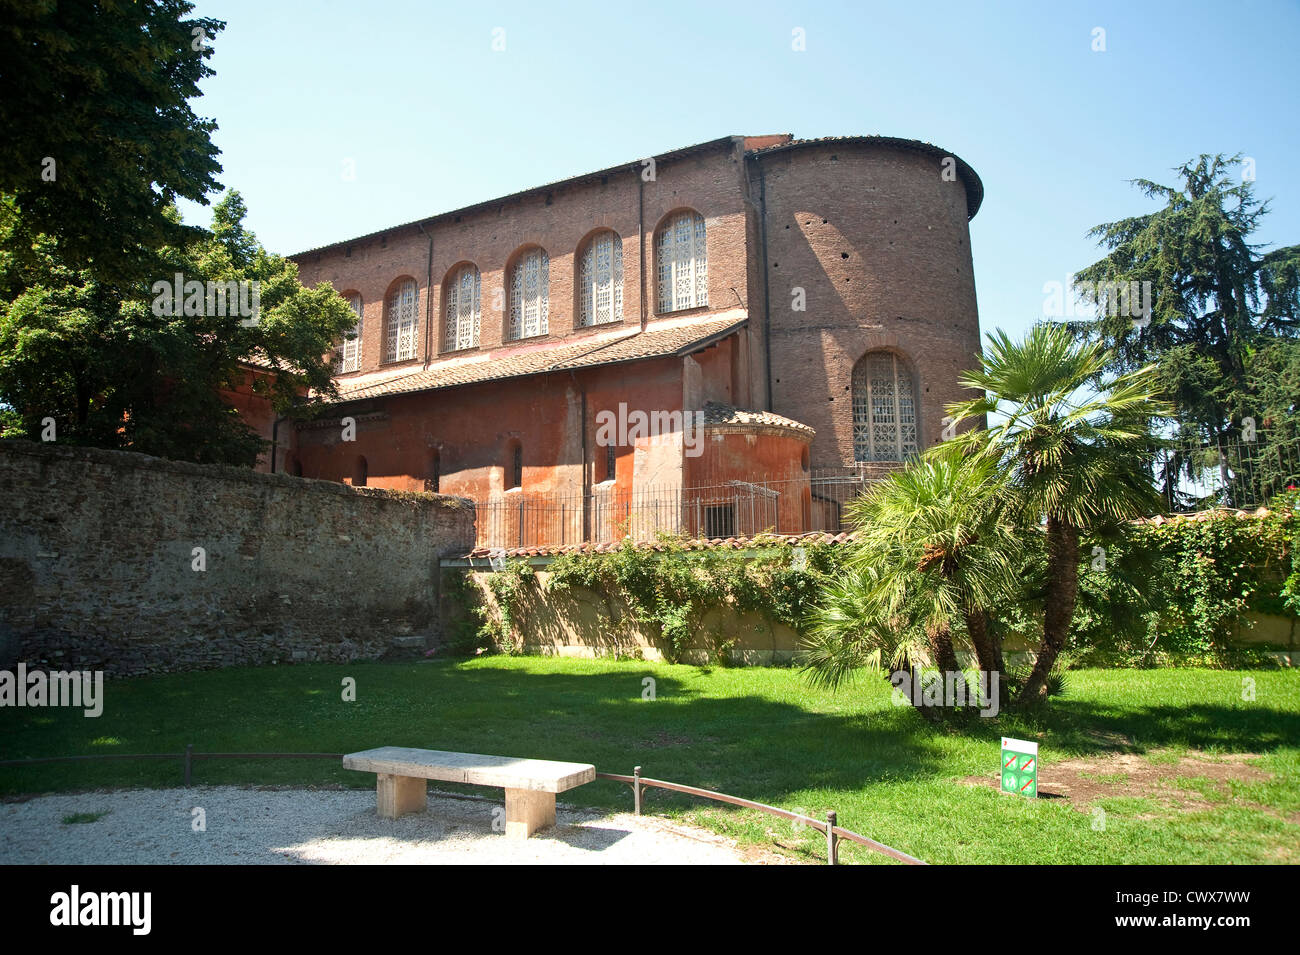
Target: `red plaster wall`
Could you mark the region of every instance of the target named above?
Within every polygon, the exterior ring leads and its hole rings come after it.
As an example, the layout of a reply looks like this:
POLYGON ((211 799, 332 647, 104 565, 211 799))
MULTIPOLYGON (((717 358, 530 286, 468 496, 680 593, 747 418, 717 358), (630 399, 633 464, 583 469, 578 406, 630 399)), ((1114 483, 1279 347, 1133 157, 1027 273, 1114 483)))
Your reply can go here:
POLYGON ((774 433, 762 428, 742 429, 710 428, 707 432, 703 456, 686 459, 687 487, 710 487, 710 491, 693 494, 693 498, 736 502, 737 533, 744 535, 769 531, 780 533, 801 533, 811 528, 808 507, 811 473, 802 466, 808 439, 785 433, 774 433), (769 511, 748 510, 749 492, 729 485, 732 480, 768 486, 780 495, 769 511), (745 518, 749 512, 755 515, 752 521, 745 518))
MULTIPOLYGON (((620 400, 631 408, 681 410, 680 360, 669 358, 581 370, 573 375, 558 373, 382 398, 340 406, 338 415, 297 429, 294 449, 301 476, 351 482, 356 457, 366 457, 369 486, 424 491, 432 453, 439 454, 441 493, 486 500, 517 492, 505 489, 509 442, 517 439, 523 448, 523 492, 528 494, 573 493, 583 490, 582 389, 587 393, 587 481, 603 478, 603 450, 595 447, 595 415, 602 409, 616 410, 620 400), (356 419, 356 441, 344 441, 340 419, 346 415, 356 419)), ((617 478, 620 488, 631 489, 631 448, 617 452, 617 478)))

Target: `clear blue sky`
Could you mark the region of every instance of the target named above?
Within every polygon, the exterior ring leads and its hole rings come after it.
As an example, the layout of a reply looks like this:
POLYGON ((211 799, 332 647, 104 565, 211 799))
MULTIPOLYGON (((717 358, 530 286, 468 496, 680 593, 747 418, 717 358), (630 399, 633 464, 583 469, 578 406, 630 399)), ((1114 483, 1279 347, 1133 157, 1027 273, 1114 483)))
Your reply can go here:
MULTIPOLYGON (((271 250, 289 253, 722 135, 788 132, 798 137, 879 134, 927 140, 966 159, 982 177, 987 197, 971 228, 982 327, 1022 330, 1043 313, 1043 288, 1100 257, 1085 233, 1093 225, 1151 208, 1127 181, 1138 176, 1172 183, 1171 168, 1204 152, 1244 153, 1256 160, 1258 194, 1273 201, 1261 239, 1272 246, 1300 242, 1300 132, 1296 104, 1300 81, 1300 2, 861 3, 681 2, 592 3, 290 2, 200 0, 195 13, 225 20, 196 111, 217 120, 223 184, 240 190, 251 208, 248 223, 271 250), (1105 52, 1092 51, 1095 27, 1105 29, 1105 52), (793 29, 804 29, 806 51, 792 50, 793 29), (492 50, 495 28, 504 28, 505 51, 492 50), (354 163, 355 180, 343 178, 347 160, 354 163)), ((186 205, 186 220, 207 223, 208 210, 186 205)))

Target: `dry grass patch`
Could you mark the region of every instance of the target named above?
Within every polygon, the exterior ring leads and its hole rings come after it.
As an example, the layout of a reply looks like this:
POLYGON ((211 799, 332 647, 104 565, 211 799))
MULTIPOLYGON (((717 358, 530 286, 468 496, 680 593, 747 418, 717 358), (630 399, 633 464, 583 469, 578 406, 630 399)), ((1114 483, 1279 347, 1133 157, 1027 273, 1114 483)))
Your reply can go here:
MULTIPOLYGON (((1199 811, 1233 798, 1232 783, 1260 783, 1272 780, 1272 774, 1252 764, 1259 754, 1213 754, 1191 751, 1181 754, 1165 750, 1146 754, 1116 753, 1041 764, 1039 779, 1039 798, 1066 799, 1079 812, 1090 812, 1093 805, 1103 800, 1119 798, 1147 800, 1168 809, 1190 812, 1199 811)), ((966 776, 964 783, 999 788, 999 776, 966 776)))

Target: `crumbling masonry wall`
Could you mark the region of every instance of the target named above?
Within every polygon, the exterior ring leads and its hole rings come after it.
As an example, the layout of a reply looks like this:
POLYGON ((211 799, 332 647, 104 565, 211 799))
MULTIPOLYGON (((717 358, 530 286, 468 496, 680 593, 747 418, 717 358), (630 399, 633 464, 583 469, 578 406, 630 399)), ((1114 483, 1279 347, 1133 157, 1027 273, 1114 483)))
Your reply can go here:
POLYGON ((383 656, 400 636, 407 646, 436 640, 438 559, 473 547, 473 507, 460 498, 362 488, 227 467, 193 465, 122 452, 0 440, 0 635, 5 657, 54 668, 100 668, 115 675, 311 660, 342 662, 383 656))

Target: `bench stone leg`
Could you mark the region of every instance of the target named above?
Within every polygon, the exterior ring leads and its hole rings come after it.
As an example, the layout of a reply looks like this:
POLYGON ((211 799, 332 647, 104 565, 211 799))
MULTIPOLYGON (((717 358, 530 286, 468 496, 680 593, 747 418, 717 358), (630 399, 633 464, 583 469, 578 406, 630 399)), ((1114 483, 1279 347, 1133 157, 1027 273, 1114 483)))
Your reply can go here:
POLYGON ((556 820, 556 798, 555 793, 506 788, 505 793, 506 825, 505 833, 508 839, 526 839, 539 830, 554 825, 556 820))
POLYGON ((395 819, 407 813, 424 811, 427 807, 427 782, 424 778, 410 777, 379 773, 377 777, 377 810, 380 818, 395 819))

